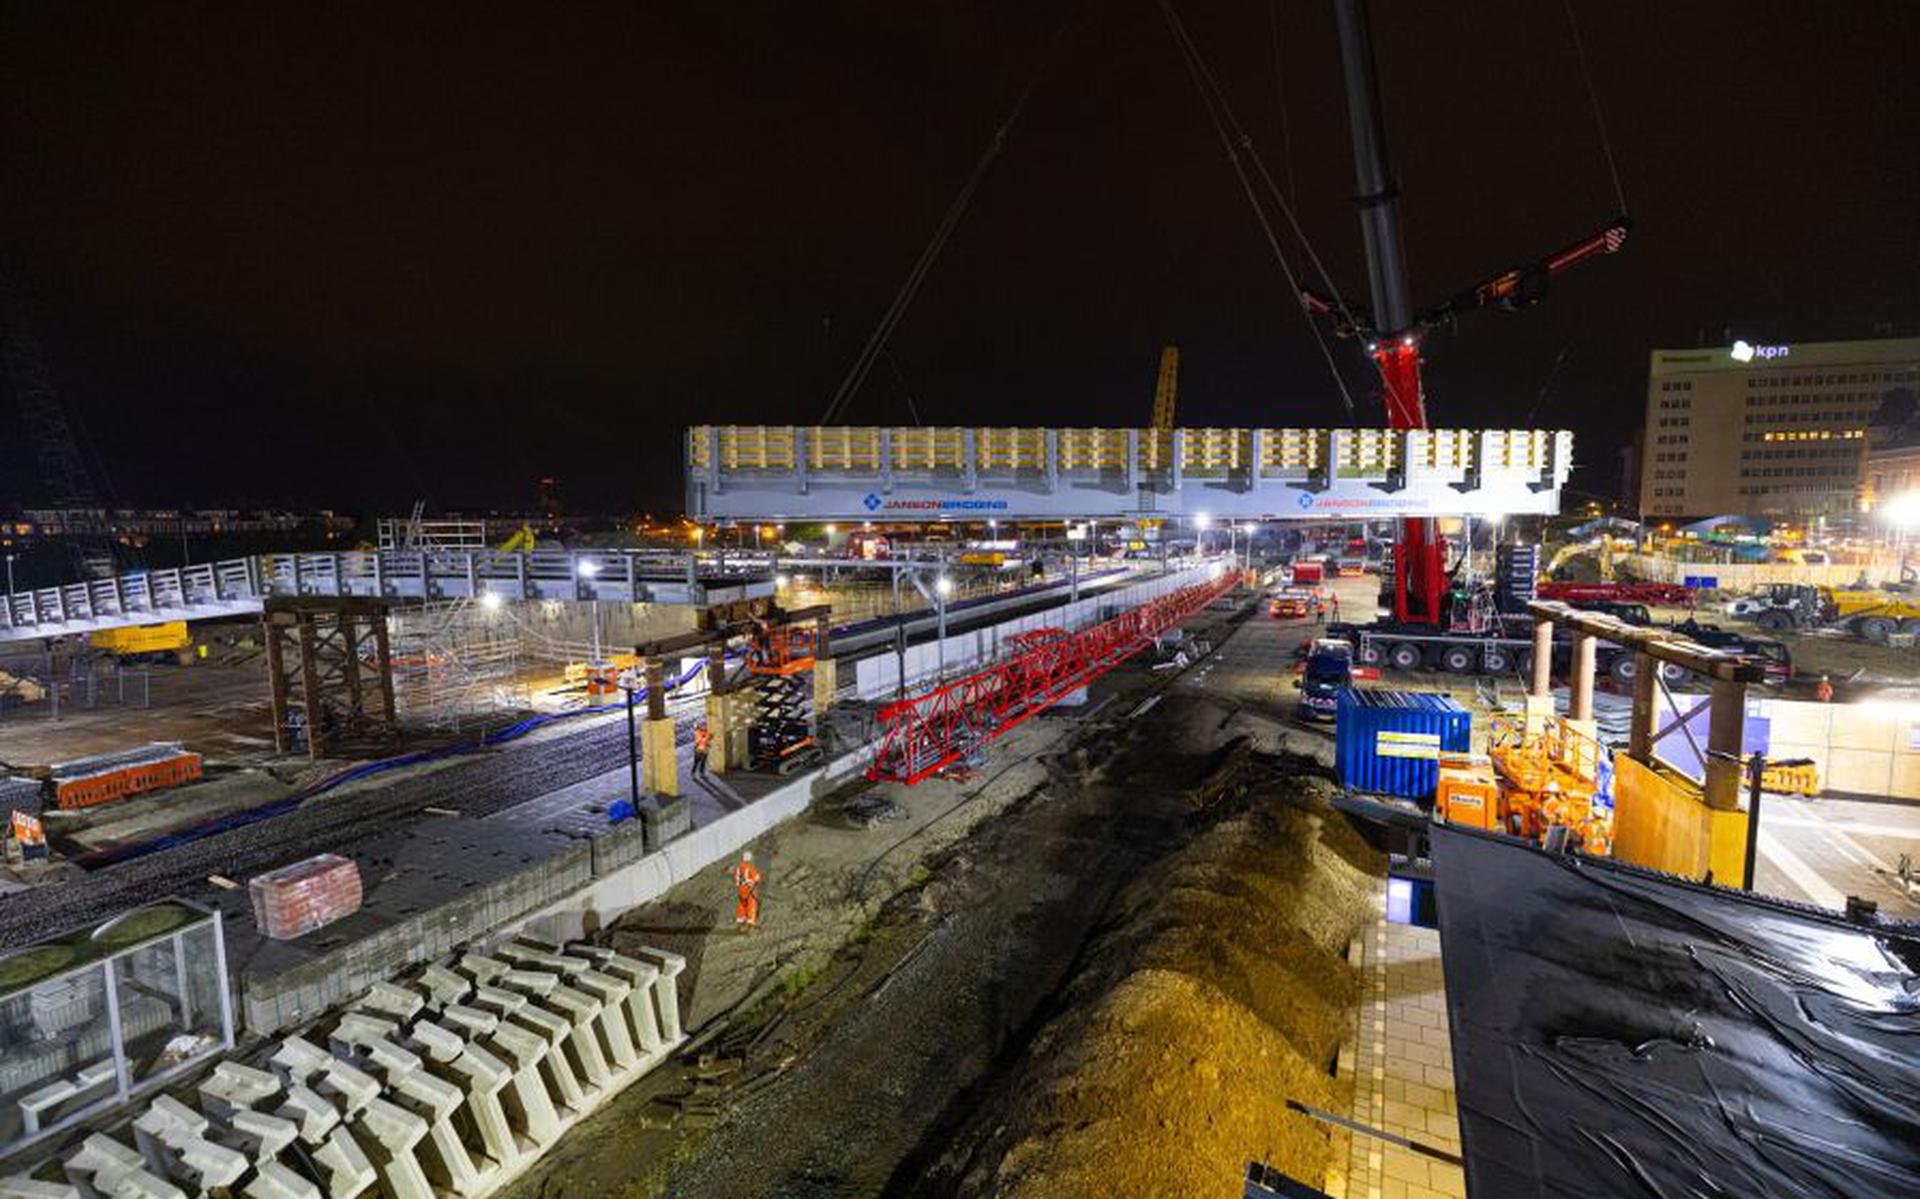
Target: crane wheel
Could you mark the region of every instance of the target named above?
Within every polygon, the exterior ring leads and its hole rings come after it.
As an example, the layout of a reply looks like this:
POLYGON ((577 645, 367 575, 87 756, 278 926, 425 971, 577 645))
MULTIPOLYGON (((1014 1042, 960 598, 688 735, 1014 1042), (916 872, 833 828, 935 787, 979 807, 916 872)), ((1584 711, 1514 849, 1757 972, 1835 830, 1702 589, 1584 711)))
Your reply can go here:
POLYGON ((1607 668, 1610 676, 1618 683, 1625 684, 1633 682, 1639 672, 1638 654, 1630 652, 1622 652, 1615 655, 1607 668))
POLYGON ((1508 651, 1503 647, 1491 645, 1485 648, 1482 657, 1482 668, 1487 675, 1504 676, 1512 669, 1512 659, 1508 651))
POLYGON ((1755 623, 1763 630, 1776 633, 1792 630, 1794 622, 1790 614, 1779 610, 1767 610, 1758 614, 1755 619, 1755 623))
POLYGON ((1395 643, 1389 650, 1387 656, 1387 663, 1391 668, 1401 671, 1411 671, 1419 669, 1423 662, 1423 656, 1419 646, 1411 642, 1395 643))
POLYGON ((1465 646, 1448 646, 1440 654, 1440 665, 1448 674, 1474 674, 1476 654, 1472 648, 1465 646))
POLYGON ((1876 616, 1863 618, 1857 623, 1856 630, 1863 639, 1876 644, 1885 645, 1899 626, 1893 618, 1876 616))

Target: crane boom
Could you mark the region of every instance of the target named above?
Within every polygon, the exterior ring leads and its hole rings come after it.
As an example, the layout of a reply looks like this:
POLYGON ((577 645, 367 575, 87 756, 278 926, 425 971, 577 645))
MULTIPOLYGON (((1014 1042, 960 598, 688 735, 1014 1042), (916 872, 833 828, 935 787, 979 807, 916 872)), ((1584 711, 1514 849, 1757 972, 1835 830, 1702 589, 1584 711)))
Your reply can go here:
POLYGON ((1157 381, 1152 411, 1151 428, 1158 430, 1173 430, 1175 423, 1175 415, 1179 358, 1178 346, 1168 345, 1163 347, 1160 356, 1157 381))
MULTIPOLYGON (((1574 265, 1621 249, 1632 227, 1624 215, 1590 235, 1540 259, 1502 270, 1434 306, 1415 311, 1411 305, 1399 225, 1399 190, 1389 167, 1374 56, 1365 0, 1334 0, 1343 67, 1361 227, 1369 269, 1371 308, 1352 308, 1307 291, 1301 297, 1309 310, 1333 314, 1340 334, 1364 334, 1380 376, 1388 426, 1399 430, 1428 428, 1420 369, 1420 341, 1425 329, 1450 322, 1462 311, 1493 306, 1519 309, 1546 297, 1550 279, 1574 265)), ((1428 518, 1405 518, 1400 522, 1392 586, 1394 620, 1404 623, 1446 627, 1444 545, 1428 518)))

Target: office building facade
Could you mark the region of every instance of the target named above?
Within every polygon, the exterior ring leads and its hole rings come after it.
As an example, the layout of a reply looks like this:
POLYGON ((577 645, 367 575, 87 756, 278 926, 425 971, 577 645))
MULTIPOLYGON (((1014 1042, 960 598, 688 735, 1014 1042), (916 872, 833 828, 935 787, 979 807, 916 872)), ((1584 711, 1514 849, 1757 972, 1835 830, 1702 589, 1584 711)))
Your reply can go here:
POLYGON ((1868 503, 1866 468, 1871 426, 1889 397, 1905 389, 1910 396, 1920 379, 1920 338, 1853 341, 1654 350, 1651 355, 1644 435, 1639 462, 1641 516, 1648 518, 1688 518, 1727 514, 1792 519, 1848 517, 1860 514, 1868 503))

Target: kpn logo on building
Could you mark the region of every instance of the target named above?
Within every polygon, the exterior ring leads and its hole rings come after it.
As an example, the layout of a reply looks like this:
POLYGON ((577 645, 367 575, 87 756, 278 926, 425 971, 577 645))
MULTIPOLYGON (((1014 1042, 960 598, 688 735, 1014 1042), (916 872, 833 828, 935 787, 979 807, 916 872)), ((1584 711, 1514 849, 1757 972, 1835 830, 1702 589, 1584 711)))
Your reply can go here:
POLYGON ((1791 347, 1786 345, 1755 345, 1743 340, 1736 340, 1731 347, 1730 355, 1735 361, 1746 363, 1758 360, 1769 360, 1790 357, 1791 347))

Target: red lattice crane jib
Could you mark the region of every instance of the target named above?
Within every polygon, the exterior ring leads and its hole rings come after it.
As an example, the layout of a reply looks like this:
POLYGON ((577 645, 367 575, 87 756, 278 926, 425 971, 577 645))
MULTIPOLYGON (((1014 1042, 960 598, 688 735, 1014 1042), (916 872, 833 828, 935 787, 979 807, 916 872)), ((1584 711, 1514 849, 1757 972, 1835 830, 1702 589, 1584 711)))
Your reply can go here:
POLYGON ((1229 571, 1214 580, 1180 589, 1073 635, 1052 628, 1016 638, 1016 653, 978 672, 879 710, 883 741, 867 772, 868 779, 914 784, 939 771, 1104 674, 1159 636, 1201 610, 1232 587, 1238 576, 1229 571))

